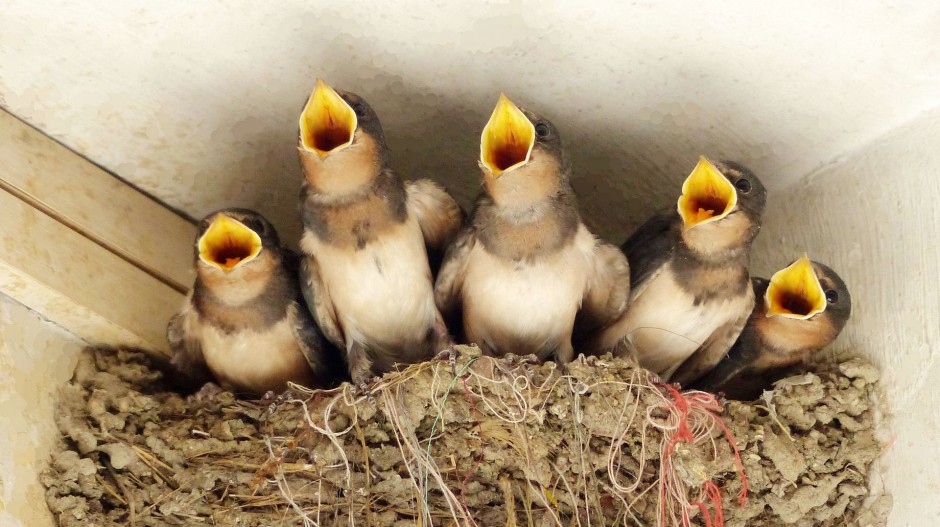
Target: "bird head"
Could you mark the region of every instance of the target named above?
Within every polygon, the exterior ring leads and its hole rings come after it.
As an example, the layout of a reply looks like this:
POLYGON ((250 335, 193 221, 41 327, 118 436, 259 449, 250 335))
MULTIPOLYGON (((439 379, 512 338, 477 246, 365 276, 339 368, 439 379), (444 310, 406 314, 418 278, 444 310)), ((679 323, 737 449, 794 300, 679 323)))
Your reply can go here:
POLYGON ((266 248, 275 248, 279 246, 279 240, 274 229, 267 220, 257 213, 244 209, 223 209, 207 216, 200 224, 195 248, 197 261, 201 269, 220 271, 224 273, 230 273, 242 268, 259 258, 266 248))
POLYGON ((334 89, 319 78, 299 117, 299 132, 298 149, 301 162, 307 180, 317 188, 327 192, 342 193, 370 181, 386 163, 387 150, 381 125, 376 113, 364 99, 353 93, 334 89))
POLYGON ((721 253, 729 249, 747 246, 758 233, 766 199, 766 191, 760 180, 748 168, 730 161, 712 161, 703 156, 682 185, 682 192, 676 205, 682 222, 682 234, 687 244, 699 253, 721 253))
POLYGON ((807 320, 825 312, 838 326, 836 331, 840 330, 847 320, 851 310, 851 298, 846 285, 836 272, 823 264, 811 261, 805 254, 785 268, 780 270, 773 275, 768 285, 764 300, 766 304, 768 317, 782 317, 803 320, 807 320))
POLYGON ((481 135, 480 162, 486 189, 497 202, 519 205, 527 205, 555 194, 560 187, 567 184, 569 167, 557 129, 549 120, 516 106, 505 94, 500 94, 497 104, 481 135))

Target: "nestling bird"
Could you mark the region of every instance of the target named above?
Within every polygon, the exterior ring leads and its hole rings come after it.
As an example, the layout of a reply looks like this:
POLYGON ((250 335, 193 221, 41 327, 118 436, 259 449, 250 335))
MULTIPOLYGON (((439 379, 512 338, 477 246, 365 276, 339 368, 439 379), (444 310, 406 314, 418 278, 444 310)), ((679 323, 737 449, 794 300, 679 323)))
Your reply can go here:
POLYGON ((519 108, 502 94, 482 135, 480 164, 483 174, 483 192, 478 199, 471 220, 446 255, 435 287, 436 303, 447 318, 462 321, 467 339, 479 345, 488 355, 533 354, 544 360, 553 354, 558 362, 567 363, 573 358, 572 332, 588 333, 615 318, 624 310, 629 292, 629 268, 625 257, 614 247, 597 240, 582 223, 569 179, 571 170, 556 128, 547 119, 519 108))
POLYGON ((441 316, 434 303, 432 270, 429 264, 429 253, 441 255, 462 225, 464 213, 448 193, 430 180, 404 181, 389 168, 389 157, 381 124, 374 110, 359 95, 335 90, 319 79, 300 117, 299 157, 305 178, 302 189, 303 233, 301 245, 304 255, 301 275, 302 287, 310 310, 329 340, 345 351, 352 382, 363 385, 370 377, 390 371, 396 363, 413 363, 428 359, 452 344, 441 316))
POLYGON ((763 389, 768 389, 791 368, 807 361, 817 352, 830 344, 843 329, 851 313, 851 297, 845 284, 835 271, 804 256, 773 275, 771 279, 753 278, 752 283, 755 296, 759 299, 742 333, 725 358, 710 372, 692 384, 693 388, 724 393, 728 398, 745 400, 758 397, 763 389))
POLYGON ((167 337, 174 355, 170 361, 179 373, 198 383, 216 379, 221 386, 231 390, 262 394, 269 391, 282 392, 289 381, 310 387, 328 386, 344 376, 340 355, 324 338, 306 309, 299 289, 298 276, 298 255, 280 246, 278 236, 272 225, 258 213, 246 209, 230 208, 212 213, 200 222, 195 247, 196 281, 180 312, 168 324, 167 337))
POLYGON ((718 363, 738 337, 755 305, 748 274, 749 252, 752 241, 759 231, 767 193, 759 180, 747 167, 729 161, 711 162, 703 156, 683 184, 676 210, 661 212, 644 223, 621 247, 630 262, 632 289, 628 307, 622 316, 599 333, 588 346, 592 352, 614 351, 621 355, 635 356, 641 365, 657 373, 665 380, 682 383, 695 379, 718 363))

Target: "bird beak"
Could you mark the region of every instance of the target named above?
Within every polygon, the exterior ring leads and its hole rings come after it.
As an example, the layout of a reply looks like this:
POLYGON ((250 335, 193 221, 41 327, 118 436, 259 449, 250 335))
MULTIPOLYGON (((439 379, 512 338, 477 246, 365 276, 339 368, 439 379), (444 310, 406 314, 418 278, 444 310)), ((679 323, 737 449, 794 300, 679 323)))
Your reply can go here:
POLYGON ((262 243, 258 234, 242 223, 224 214, 218 214, 198 242, 199 257, 204 262, 227 272, 255 258, 260 252, 262 248, 262 243))
POLYGON ((317 84, 301 114, 299 121, 301 141, 301 145, 304 150, 315 153, 322 159, 331 153, 342 149, 352 144, 353 139, 358 123, 356 113, 346 101, 331 87, 322 80, 317 78, 317 84))
POLYGON ((824 311, 827 305, 823 288, 813 268, 811 261, 805 255, 789 266, 775 273, 772 277, 765 295, 765 301, 768 307, 767 316, 780 316, 804 320, 824 311))
POLYGON ((726 216, 735 208, 737 200, 737 194, 733 185, 713 164, 704 157, 700 157, 699 162, 684 182, 682 188, 682 194, 678 201, 678 209, 686 228, 722 219, 726 216))
POLYGON ((528 162, 535 140, 535 127, 517 106, 501 93, 499 100, 490 118, 483 131, 481 139, 481 163, 496 176, 509 171, 528 162))

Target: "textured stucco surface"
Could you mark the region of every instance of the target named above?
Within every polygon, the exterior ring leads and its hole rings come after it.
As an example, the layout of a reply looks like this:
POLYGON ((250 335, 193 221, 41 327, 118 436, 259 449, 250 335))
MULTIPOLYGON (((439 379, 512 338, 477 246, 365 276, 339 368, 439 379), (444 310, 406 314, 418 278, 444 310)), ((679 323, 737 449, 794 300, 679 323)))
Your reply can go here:
POLYGON ((847 351, 864 355, 882 368, 888 402, 889 446, 880 466, 882 477, 875 478, 876 487, 881 482, 895 497, 890 527, 940 525, 940 466, 935 461, 940 458, 940 278, 940 208, 936 207, 940 194, 940 107, 902 127, 804 181, 775 194, 765 217, 764 228, 754 249, 756 267, 764 277, 806 250, 813 258, 830 264, 845 279, 853 296, 853 317, 830 352, 847 351))
POLYGON ((56 390, 71 377, 82 343, 78 338, 41 318, 35 313, 0 294, 0 527, 43 527, 52 525, 52 519, 45 506, 44 492, 37 479, 38 472, 47 462, 50 448, 58 433, 53 417, 56 390))
POLYGON ((294 143, 297 116, 317 76, 370 99, 383 120, 398 171, 409 177, 430 175, 447 184, 467 204, 478 189, 477 140, 500 90, 557 122, 574 158, 577 187, 591 223, 610 238, 623 238, 627 227, 674 196, 674 184, 690 171, 699 152, 746 161, 776 189, 794 181, 840 154, 865 144, 940 102, 940 4, 925 2, 907 4, 800 1, 774 4, 736 0, 712 6, 694 2, 417 2, 201 1, 130 2, 61 0, 40 5, 31 0, 7 0, 0 18, 0 104, 88 157, 195 217, 228 204, 258 207, 291 237, 297 230, 296 198, 299 179, 294 143))

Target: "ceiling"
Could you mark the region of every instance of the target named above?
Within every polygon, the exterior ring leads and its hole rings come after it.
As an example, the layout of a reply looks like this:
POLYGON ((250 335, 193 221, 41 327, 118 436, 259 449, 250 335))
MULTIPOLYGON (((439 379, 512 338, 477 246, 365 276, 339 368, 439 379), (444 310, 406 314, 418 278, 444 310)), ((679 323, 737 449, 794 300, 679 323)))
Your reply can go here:
POLYGON ((708 8, 695 1, 593 3, 589 10, 584 2, 315 2, 292 0, 275 2, 166 0, 162 2, 7 0, 0 23, 0 104, 78 152, 189 216, 199 217, 216 208, 233 205, 254 207, 271 217, 289 239, 298 235, 297 198, 300 176, 294 143, 299 112, 318 75, 337 87, 357 92, 371 102, 383 120, 396 170, 407 177, 435 177, 468 205, 479 188, 476 162, 479 134, 500 92, 554 121, 567 143, 575 168, 575 185, 590 224, 617 242, 652 209, 672 204, 681 181, 701 153, 735 159, 749 165, 776 191, 940 103, 940 4, 925 1, 902 8, 886 3, 796 1, 776 4, 734 0, 708 8))

